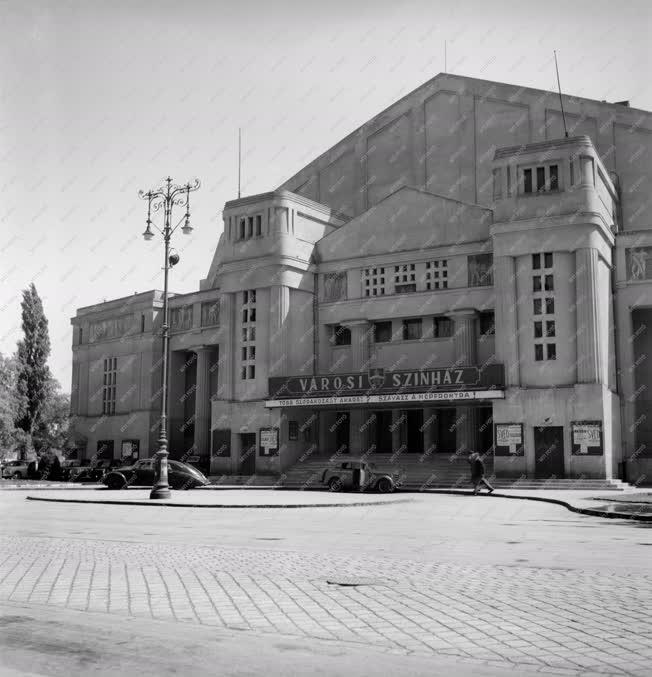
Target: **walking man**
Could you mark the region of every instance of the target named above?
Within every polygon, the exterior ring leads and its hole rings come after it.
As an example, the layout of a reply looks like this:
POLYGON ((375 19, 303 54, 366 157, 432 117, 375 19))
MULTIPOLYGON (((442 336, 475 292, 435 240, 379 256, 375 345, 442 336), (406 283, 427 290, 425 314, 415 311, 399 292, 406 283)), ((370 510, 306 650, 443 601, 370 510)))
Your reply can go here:
POLYGON ((471 480, 474 486, 473 494, 476 495, 480 492, 480 486, 483 485, 488 489, 488 494, 492 493, 494 489, 484 477, 485 469, 484 463, 478 453, 471 453, 468 460, 471 466, 471 480))

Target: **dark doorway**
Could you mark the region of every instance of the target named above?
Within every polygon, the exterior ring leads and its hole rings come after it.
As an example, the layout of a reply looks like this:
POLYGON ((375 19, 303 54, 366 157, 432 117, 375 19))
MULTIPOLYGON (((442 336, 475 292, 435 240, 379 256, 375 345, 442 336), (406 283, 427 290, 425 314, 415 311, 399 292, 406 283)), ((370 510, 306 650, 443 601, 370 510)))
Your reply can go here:
POLYGON ((376 447, 376 453, 392 453, 392 433, 391 429, 392 421, 392 411, 384 410, 374 412, 376 417, 375 422, 375 438, 374 442, 376 447))
POLYGON ((479 447, 477 450, 479 453, 484 454, 491 452, 493 447, 493 411, 491 407, 479 407, 477 411, 477 416, 478 432, 477 436, 479 447))
POLYGON ((336 452, 341 453, 349 453, 350 449, 350 417, 349 412, 336 412, 335 431, 336 452))
POLYGON ((406 410, 406 437, 407 447, 406 451, 409 453, 423 454, 424 446, 423 425, 424 421, 422 409, 406 410))
POLYGON ((534 434, 535 458, 535 476, 537 479, 560 478, 564 478, 564 457, 563 434, 563 427, 550 426, 552 427, 534 427, 534 434))
POLYGON ((436 452, 441 453, 451 454, 455 452, 456 448, 455 415, 456 410, 454 407, 437 409, 437 419, 436 452))
POLYGON ((97 447, 96 458, 99 460, 113 460, 114 456, 114 440, 101 440, 97 442, 97 447))
POLYGON ((240 435, 240 441, 241 445, 239 469, 239 474, 244 475, 251 475, 255 473, 256 455, 256 433, 245 433, 240 435))

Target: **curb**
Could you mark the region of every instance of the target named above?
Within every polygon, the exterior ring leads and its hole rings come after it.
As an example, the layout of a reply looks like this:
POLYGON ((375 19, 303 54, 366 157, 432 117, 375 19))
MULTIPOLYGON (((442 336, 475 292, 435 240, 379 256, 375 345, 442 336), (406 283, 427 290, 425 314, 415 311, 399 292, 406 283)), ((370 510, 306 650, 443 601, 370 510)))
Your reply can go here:
POLYGON ((31 501, 88 504, 96 504, 130 506, 174 507, 199 508, 244 509, 286 509, 307 508, 360 507, 411 502, 414 500, 407 498, 388 501, 378 501, 343 503, 322 503, 284 504, 245 504, 241 505, 225 504, 197 504, 191 503, 157 502, 156 500, 140 501, 100 500, 64 499, 26 496, 26 500, 31 501))
MULTIPOLYGON (((575 513, 606 518, 631 520, 648 522, 652 522, 652 514, 647 515, 632 513, 623 513, 599 510, 594 508, 588 508, 578 507, 560 499, 532 496, 517 496, 498 493, 494 491, 490 496, 518 500, 525 500, 559 505, 575 513)), ((438 489, 427 489, 422 493, 434 493, 454 495, 469 495, 469 491, 438 489)), ((478 494, 478 496, 483 496, 488 497, 490 494, 478 494)))

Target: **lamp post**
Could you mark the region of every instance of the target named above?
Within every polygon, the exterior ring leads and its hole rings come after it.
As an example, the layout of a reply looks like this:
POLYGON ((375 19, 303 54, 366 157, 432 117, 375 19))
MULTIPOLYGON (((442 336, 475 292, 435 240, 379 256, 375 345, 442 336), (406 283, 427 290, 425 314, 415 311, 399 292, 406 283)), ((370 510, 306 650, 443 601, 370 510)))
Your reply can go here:
POLYGON ((167 408, 169 328, 168 317, 168 270, 179 262, 179 257, 177 253, 170 254, 170 244, 171 236, 183 222, 184 224, 181 229, 184 234, 189 235, 193 229, 190 223, 190 193, 201 187, 198 179, 183 185, 173 184, 169 176, 165 181, 165 185, 156 189, 147 191, 139 191, 139 196, 148 201, 148 210, 146 228, 142 235, 147 242, 154 237, 152 226, 164 237, 164 284, 162 338, 162 384, 160 430, 158 442, 159 446, 156 456, 154 485, 150 493, 150 499, 162 499, 171 497, 168 481, 168 463, 167 408), (186 206, 186 213, 175 227, 171 226, 173 206, 186 206), (157 227, 151 219, 152 211, 157 212, 162 209, 164 216, 163 231, 157 227))

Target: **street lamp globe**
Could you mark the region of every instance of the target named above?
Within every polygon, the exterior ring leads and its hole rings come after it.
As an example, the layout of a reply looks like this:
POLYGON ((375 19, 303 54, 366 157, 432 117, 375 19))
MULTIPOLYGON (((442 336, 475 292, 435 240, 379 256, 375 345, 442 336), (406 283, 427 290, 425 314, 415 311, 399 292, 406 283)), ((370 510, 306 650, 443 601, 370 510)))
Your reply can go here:
POLYGON ((146 230, 142 233, 143 238, 147 241, 151 240, 154 236, 154 234, 151 230, 148 222, 146 230))
POLYGON ((185 235, 189 235, 193 232, 193 228, 190 224, 189 219, 186 219, 185 223, 184 224, 181 229, 182 231, 185 235))

